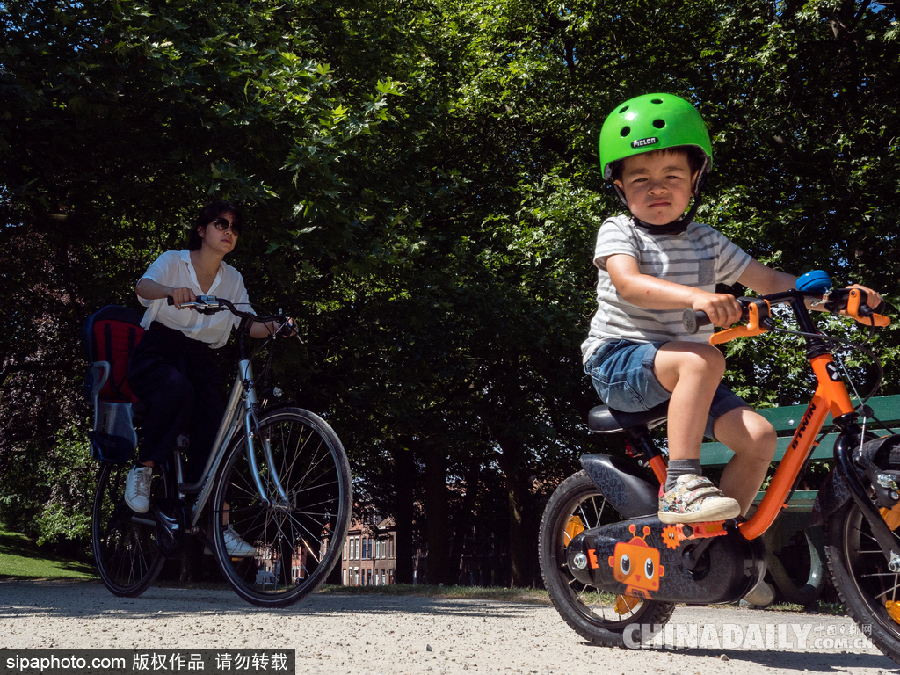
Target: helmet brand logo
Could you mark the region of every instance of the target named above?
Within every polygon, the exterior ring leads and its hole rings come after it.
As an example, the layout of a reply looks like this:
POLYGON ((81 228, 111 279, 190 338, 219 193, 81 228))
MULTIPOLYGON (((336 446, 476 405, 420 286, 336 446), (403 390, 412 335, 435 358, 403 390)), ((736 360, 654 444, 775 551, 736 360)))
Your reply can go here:
POLYGON ((631 143, 631 147, 635 149, 643 147, 657 143, 660 140, 656 137, 650 137, 644 139, 636 140, 631 143))

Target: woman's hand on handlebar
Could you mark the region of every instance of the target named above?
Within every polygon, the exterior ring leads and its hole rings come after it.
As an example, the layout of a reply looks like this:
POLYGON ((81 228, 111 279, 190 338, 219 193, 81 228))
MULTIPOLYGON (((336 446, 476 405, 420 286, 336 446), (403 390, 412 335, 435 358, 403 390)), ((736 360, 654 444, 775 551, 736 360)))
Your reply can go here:
POLYGON ((149 278, 142 278, 137 284, 135 288, 137 295, 146 300, 165 300, 167 297, 173 299, 168 303, 176 306, 186 303, 195 301, 195 295, 192 289, 186 287, 182 288, 177 288, 163 285, 149 278))
POLYGON ((251 337, 258 338, 277 337, 281 336, 290 337, 297 335, 295 324, 291 317, 284 317, 287 319, 282 324, 276 321, 272 321, 264 323, 256 323, 251 326, 249 333, 251 337))
POLYGON ((718 327, 726 327, 741 321, 743 310, 734 295, 705 293, 692 303, 691 309, 696 312, 703 312, 709 317, 710 323, 718 327))
POLYGON ((172 304, 178 309, 183 309, 182 305, 196 301, 196 295, 192 289, 185 287, 180 288, 172 288, 168 294, 168 296, 172 298, 172 304))

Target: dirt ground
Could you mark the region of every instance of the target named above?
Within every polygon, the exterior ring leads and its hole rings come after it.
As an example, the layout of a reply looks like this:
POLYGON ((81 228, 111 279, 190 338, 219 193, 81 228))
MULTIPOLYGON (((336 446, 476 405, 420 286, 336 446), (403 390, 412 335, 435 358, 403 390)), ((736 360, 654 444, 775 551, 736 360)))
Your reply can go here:
POLYGON ((896 672, 897 666, 866 641, 864 634, 848 618, 746 609, 734 606, 707 608, 678 607, 658 649, 638 650, 603 648, 587 644, 569 628, 551 606, 487 600, 447 600, 409 596, 316 594, 289 608, 268 611, 246 604, 230 591, 152 587, 139 599, 115 598, 99 583, 52 581, 0 580, 0 647, 11 650, 40 648, 295 649, 296 673, 320 675, 430 675, 486 673, 552 675, 583 673, 687 675, 752 675, 811 672, 874 675, 896 672))

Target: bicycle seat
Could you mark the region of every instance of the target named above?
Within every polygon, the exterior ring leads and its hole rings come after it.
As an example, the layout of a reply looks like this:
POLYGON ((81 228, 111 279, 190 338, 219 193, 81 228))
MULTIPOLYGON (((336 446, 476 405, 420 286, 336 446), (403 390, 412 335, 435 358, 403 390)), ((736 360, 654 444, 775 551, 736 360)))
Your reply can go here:
POLYGON ((594 407, 590 412, 588 418, 590 432, 612 433, 635 427, 644 426, 652 428, 664 423, 667 418, 668 400, 648 410, 636 412, 625 412, 613 409, 605 405, 594 407))

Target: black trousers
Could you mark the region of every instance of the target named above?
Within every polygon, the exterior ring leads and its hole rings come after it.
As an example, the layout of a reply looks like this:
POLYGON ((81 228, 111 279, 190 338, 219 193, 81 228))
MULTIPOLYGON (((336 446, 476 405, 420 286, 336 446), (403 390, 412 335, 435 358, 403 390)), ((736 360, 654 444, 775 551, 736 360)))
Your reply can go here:
POLYGON ((169 328, 154 322, 145 333, 130 359, 127 378, 133 392, 146 407, 139 447, 139 462, 163 462, 168 456, 181 433, 190 435, 190 445, 186 452, 185 479, 190 482, 198 480, 206 463, 224 413, 220 375, 207 344, 187 337, 180 331, 169 328))

